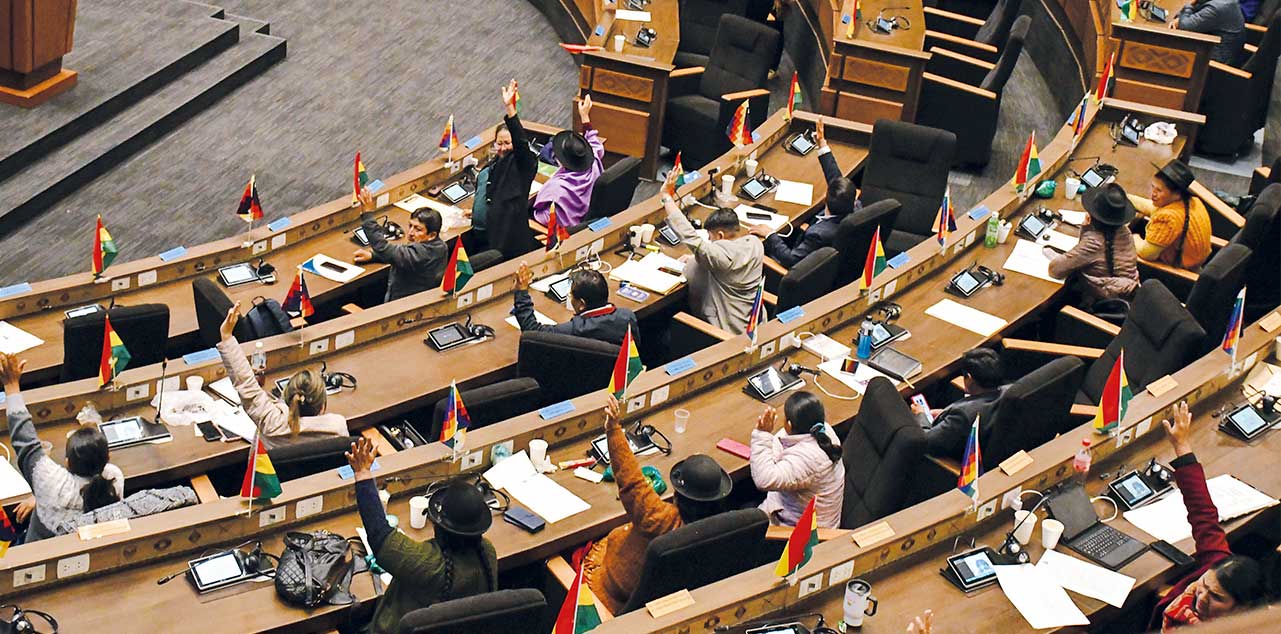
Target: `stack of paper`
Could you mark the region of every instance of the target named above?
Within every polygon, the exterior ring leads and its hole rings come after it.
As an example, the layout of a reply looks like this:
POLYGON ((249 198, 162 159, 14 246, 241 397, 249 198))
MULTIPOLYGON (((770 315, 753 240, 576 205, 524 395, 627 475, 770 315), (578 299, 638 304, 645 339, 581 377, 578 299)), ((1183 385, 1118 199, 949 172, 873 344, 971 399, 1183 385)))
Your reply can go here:
POLYGON ((44 341, 4 321, 0 321, 0 352, 11 354, 18 354, 24 351, 35 347, 44 343, 44 341))
POLYGON ((252 442, 256 436, 256 426, 240 406, 241 400, 229 377, 225 377, 206 386, 222 398, 214 400, 212 418, 214 424, 244 439, 248 442, 252 442))
POLYGON ((533 290, 546 293, 550 290, 551 285, 563 279, 567 278, 570 275, 566 272, 552 275, 532 283, 529 287, 533 290))
POLYGON ((615 20, 623 20, 645 22, 651 22, 651 15, 649 11, 639 11, 633 10, 617 9, 615 12, 615 20))
POLYGON ((1006 320, 958 303, 949 299, 943 299, 926 310, 926 314, 983 336, 988 337, 998 332, 1008 324, 1006 320))
POLYGON ((629 260, 611 270, 609 278, 616 281, 624 281, 645 290, 667 295, 685 282, 685 278, 659 269, 663 268, 671 270, 683 270, 683 265, 679 261, 660 253, 650 253, 641 260, 629 260))
POLYGON ((790 220, 787 216, 774 213, 767 210, 740 204, 734 210, 738 217, 740 224, 747 226, 751 226, 760 224, 768 226, 770 230, 776 232, 790 220), (767 219, 748 218, 746 214, 749 212, 770 217, 767 219))
POLYGON ((818 369, 840 381, 851 389, 862 395, 871 379, 880 376, 890 378, 877 370, 867 363, 858 363, 854 373, 843 372, 841 368, 846 359, 842 358, 836 358, 819 364, 818 369))
POLYGON ((306 272, 315 274, 340 284, 350 282, 364 272, 364 268, 335 259, 323 254, 317 254, 301 265, 306 272))
POLYGON ((1072 601, 1065 591, 1053 579, 1047 569, 1041 569, 1030 564, 994 566, 1001 587, 1007 597, 1033 629, 1046 629, 1089 624, 1088 619, 1072 601))
MULTIPOLYGON (((556 325, 558 323, 535 309, 534 314, 536 319, 539 324, 550 326, 556 325)), ((520 325, 515 315, 510 315, 505 319, 505 323, 518 330, 520 330, 520 325)))
POLYGON ((407 212, 411 212, 421 207, 430 207, 434 202, 416 193, 415 193, 402 200, 393 204, 407 212))
POLYGON ((780 179, 774 196, 776 201, 790 203, 808 207, 813 204, 813 185, 809 183, 798 182, 783 180, 780 179))
POLYGON ((534 466, 525 449, 497 463, 484 473, 484 477, 493 487, 505 490, 515 499, 548 522, 553 523, 589 509, 591 505, 538 471, 534 466))
POLYGON ((0 460, 0 501, 7 500, 31 494, 31 489, 29 484, 23 476, 6 460, 0 460))
MULTIPOLYGON (((1192 537, 1191 525, 1187 522, 1187 511, 1181 494, 1176 488, 1164 498, 1135 510, 1124 512, 1125 519, 1141 530, 1158 539, 1173 543, 1192 537)), ((1228 474, 1224 474, 1208 480, 1207 485, 1211 498, 1219 512, 1220 522, 1227 521, 1278 504, 1278 500, 1270 497, 1228 474)))
POLYGON ((1064 589, 1105 602, 1121 609, 1136 580, 1131 577, 1115 572, 1089 562, 1062 554, 1055 551, 1046 551, 1035 567, 1040 571, 1044 571, 1057 584, 1064 589))
POLYGON ((1043 237, 1046 245, 1058 251, 1066 253, 1076 246, 1080 238, 1053 230, 1048 230, 1043 237))
POLYGON ((1003 266, 1004 270, 1016 272, 1055 283, 1062 284, 1063 280, 1056 279, 1049 274, 1048 267, 1050 260, 1046 258, 1039 244, 1020 238, 1003 266))
POLYGON ((1085 224, 1087 216, 1086 211, 1080 211, 1063 209, 1059 209, 1058 212, 1064 223, 1076 226, 1081 226, 1085 224))

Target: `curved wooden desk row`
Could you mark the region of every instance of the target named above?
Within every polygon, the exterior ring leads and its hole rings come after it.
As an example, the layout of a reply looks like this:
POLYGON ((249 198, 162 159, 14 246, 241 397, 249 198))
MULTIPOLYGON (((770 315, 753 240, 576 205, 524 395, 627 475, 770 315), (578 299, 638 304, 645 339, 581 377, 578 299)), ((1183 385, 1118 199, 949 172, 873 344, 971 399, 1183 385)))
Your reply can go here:
MULTIPOLYGON (((683 397, 694 396, 708 413, 708 421, 749 420, 759 408, 739 392, 737 382, 742 371, 778 356, 777 343, 784 335, 806 331, 831 333, 835 339, 849 339, 872 298, 895 295, 909 310, 902 323, 917 333, 905 351, 923 360, 927 375, 940 374, 967 349, 984 342, 983 336, 932 327, 922 309, 942 298, 941 284, 908 286, 926 277, 940 278, 946 265, 963 256, 963 246, 940 254, 937 243, 929 242, 908 253, 912 265, 888 270, 878 278, 871 293, 860 296, 852 285, 805 306, 805 316, 786 325, 774 320, 764 326, 757 351, 744 353, 745 338, 739 337, 692 355, 696 368, 670 377, 661 368, 644 373, 630 389, 629 416, 645 415, 652 421, 683 397), (738 418, 713 410, 736 402, 738 418)), ((56 561, 79 552, 92 552, 94 573, 103 572, 261 533, 256 521, 243 519, 244 504, 238 500, 225 500, 134 521, 131 532, 84 544, 72 535, 14 549, 0 567, 0 587, 12 581, 6 573, 56 561)), ((508 441, 520 447, 533 438, 547 438, 558 451, 585 449, 584 439, 597 433, 602 395, 594 394, 574 400, 576 413, 547 421, 532 413, 470 433, 469 438, 484 463, 490 446, 508 441)), ((1032 278, 1019 278, 1006 284, 1007 295, 990 294, 975 306, 1017 323, 1036 310, 1060 286, 1032 278)), ((324 514, 350 510, 353 502, 348 486, 329 473, 287 483, 285 494, 272 503, 284 510, 288 524, 301 520, 289 511, 299 501, 322 495, 324 514)), ((434 445, 382 457, 382 476, 439 474, 458 470, 458 466, 439 462, 447 452, 434 445)), ((601 518, 562 536, 552 528, 539 535, 562 546, 602 532, 621 520, 621 513, 608 504, 591 512, 601 518)), ((1123 156, 1109 158, 1113 163, 1136 166, 1126 176, 1139 182, 1146 178, 1145 162, 1158 157, 1124 148, 1113 151, 1123 156)), ((1007 216, 1017 212, 1018 202, 1010 191, 996 193, 986 201, 1007 216)), ((1107 153, 1106 130, 1093 130, 1081 152, 1107 153)), ((830 404, 831 420, 848 420, 855 414, 854 402, 840 401, 830 404)), ((962 215, 954 241, 963 245, 965 236, 977 232, 981 223, 962 215)), ((983 254, 984 262, 997 268, 1012 244, 983 254)), ((710 429, 699 449, 709 452, 724 434, 724 428, 710 429)), ((1067 141, 1047 149, 1045 156, 1061 163, 1066 157, 1067 141)), ((555 548, 541 541, 517 553, 523 558, 555 548)), ((782 122, 776 119, 768 143, 784 138, 782 122)), ((422 488, 420 484, 390 486, 394 494, 422 488)), ((745 473, 746 463, 739 461, 734 470, 745 473)), ((1120 111, 1105 110, 1112 117, 1120 117, 1120 111)), ((529 544, 529 539, 515 539, 517 544, 529 544)), ((685 403, 683 407, 700 410, 695 404, 685 403)), ((58 582, 46 577, 44 585, 58 582)))

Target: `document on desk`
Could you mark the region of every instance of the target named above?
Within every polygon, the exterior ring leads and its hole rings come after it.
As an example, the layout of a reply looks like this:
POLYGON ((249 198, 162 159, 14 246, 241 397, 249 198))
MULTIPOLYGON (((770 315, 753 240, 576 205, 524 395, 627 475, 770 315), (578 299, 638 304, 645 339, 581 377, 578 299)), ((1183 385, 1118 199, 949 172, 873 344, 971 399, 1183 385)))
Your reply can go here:
POLYGON ((353 280, 366 270, 362 267, 341 261, 323 254, 317 254, 302 264, 303 270, 320 276, 340 284, 346 283, 353 280))
POLYGON ((1050 260, 1043 254, 1041 245, 1025 239, 1019 239, 1003 266, 1005 270, 1019 273, 1058 284, 1062 284, 1063 280, 1056 279, 1049 274, 1048 267, 1050 260))
POLYGON ((565 278, 569 277, 569 273, 557 273, 542 279, 531 283, 530 288, 533 290, 546 293, 550 290, 551 285, 565 278))
POLYGON ((1036 565, 1037 569, 1043 569, 1058 585, 1064 589, 1105 602, 1119 608, 1123 607, 1124 603, 1135 583, 1135 579, 1088 562, 1054 551, 1046 551, 1036 565))
MULTIPOLYGON (((538 323, 543 325, 550 326, 556 325, 558 323, 535 309, 534 315, 538 323)), ((518 321, 515 315, 510 315, 505 319, 505 323, 518 330, 521 329, 518 321)))
POLYGON ((734 210, 740 223, 746 226, 750 226, 762 224, 767 226, 772 231, 776 232, 782 227, 788 223, 789 219, 787 216, 777 214, 767 210, 747 205, 740 204, 734 210), (769 216, 768 220, 749 218, 746 214, 750 213, 769 216))
POLYGON ((0 352, 11 354, 17 354, 45 343, 41 339, 5 321, 0 321, 0 352))
POLYGON ((994 566, 1001 587, 1007 597, 1033 629, 1046 629, 1077 625, 1088 625, 1089 621, 1067 594, 1050 576, 1047 569, 1039 569, 1031 564, 994 566))
POLYGON ((428 206, 429 208, 434 201, 415 193, 402 200, 393 205, 407 212, 411 212, 421 207, 428 206))
MULTIPOLYGON (((854 373, 842 372, 842 367, 846 360, 845 358, 835 358, 818 364, 818 369, 839 381, 859 394, 863 394, 869 381, 878 376, 890 378, 867 363, 858 363, 854 373)), ((897 384, 891 377, 891 382, 897 384)))
MULTIPOLYGON (((675 275, 659 270, 656 264, 657 260, 652 260, 647 263, 645 260, 629 260, 611 270, 609 278, 616 281, 624 281, 645 290, 665 295, 671 292, 685 282, 684 277, 675 275)), ((663 255, 650 253, 650 255, 663 255)))
POLYGON ((32 491, 29 484, 26 480, 11 463, 6 460, 0 462, 0 500, 6 500, 22 496, 30 495, 32 491))
POLYGON ((617 9, 615 12, 615 20, 624 20, 644 22, 651 22, 651 15, 649 11, 641 11, 621 9, 617 9))
POLYGON ((1069 251, 1077 245, 1079 238, 1071 235, 1059 232, 1054 230, 1049 230, 1046 234, 1045 244, 1050 247, 1058 251, 1065 253, 1069 251))
POLYGON ((229 377, 225 377, 206 386, 221 398, 215 400, 212 406, 212 421, 216 425, 248 442, 253 442, 256 435, 256 425, 248 416, 240 405, 241 400, 229 377))
POLYGON ((775 201, 790 203, 809 207, 813 203, 813 184, 807 183, 784 180, 780 179, 775 194, 775 201))
POLYGON ((943 299, 926 310, 926 314, 964 329, 986 337, 997 333, 1009 323, 1005 320, 998 317, 961 304, 949 299, 943 299))
POLYGON ((526 451, 522 450, 497 463, 484 473, 484 477, 493 487, 503 489, 515 499, 548 522, 553 523, 589 509, 589 504, 545 475, 539 473, 530 460, 526 451))
POLYGON ((1081 226, 1085 224, 1087 216, 1086 211, 1080 211, 1063 209, 1059 209, 1058 212, 1063 221, 1067 224, 1077 226, 1081 226))
MULTIPOLYGON (((1162 499, 1135 510, 1127 511, 1123 514, 1126 520, 1142 531, 1172 544, 1192 536, 1191 526, 1187 521, 1187 511, 1181 494, 1176 487, 1162 499)), ((1278 504, 1278 500, 1272 498, 1229 474, 1224 474, 1207 480, 1207 486, 1212 500, 1218 510, 1221 523, 1278 504)))

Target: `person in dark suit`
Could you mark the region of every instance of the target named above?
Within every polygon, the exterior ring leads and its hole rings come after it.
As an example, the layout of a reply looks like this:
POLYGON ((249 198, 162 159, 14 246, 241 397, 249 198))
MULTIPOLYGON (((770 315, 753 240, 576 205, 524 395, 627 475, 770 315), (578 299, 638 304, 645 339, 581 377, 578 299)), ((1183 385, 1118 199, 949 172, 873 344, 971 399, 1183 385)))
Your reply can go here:
POLYGON ((352 256, 355 263, 375 262, 387 264, 391 267, 385 301, 391 301, 440 286, 449 256, 449 248, 440 237, 442 218, 438 212, 425 206, 412 211, 405 235, 408 243, 403 245, 391 244, 383 227, 374 216, 376 205, 372 194, 366 189, 358 196, 362 207, 362 227, 369 241, 369 249, 357 249, 352 256))
POLYGON ((932 410, 932 423, 925 410, 915 403, 911 406, 926 434, 928 452, 935 456, 960 458, 975 418, 989 419, 1005 387, 1003 383, 1004 369, 999 354, 990 348, 978 348, 965 353, 961 363, 966 394, 963 398, 942 409, 932 410))
POLYGON ((516 274, 516 286, 513 311, 522 331, 543 331, 589 338, 620 345, 629 327, 635 339, 638 329, 637 318, 633 311, 615 306, 608 302, 609 285, 601 273, 588 269, 575 270, 571 275, 570 304, 576 315, 568 322, 552 325, 545 325, 538 322, 528 290, 532 279, 532 273, 526 263, 522 262, 516 274))
POLYGON ((1211 60, 1234 66, 1242 53, 1245 40, 1245 18, 1241 8, 1236 0, 1194 0, 1182 8, 1169 24, 1170 28, 1190 31, 1221 37, 1220 42, 1211 49, 1211 60))
POLYGON ((762 224, 754 225, 748 231, 764 240, 765 254, 787 269, 794 266, 815 250, 833 244, 841 221, 849 214, 861 209, 861 203, 857 200, 858 190, 854 183, 844 175, 829 147, 825 138, 823 121, 818 120, 815 127, 818 146, 817 154, 828 188, 825 212, 817 217, 802 234, 790 244, 785 238, 762 224))
POLYGON ((474 203, 472 221, 476 235, 466 244, 501 251, 504 260, 516 258, 536 248, 538 243, 528 222, 529 192, 537 171, 538 158, 530 148, 527 136, 520 121, 516 108, 517 85, 514 79, 501 90, 506 113, 504 122, 497 131, 493 158, 484 170, 483 200, 479 197, 474 203))

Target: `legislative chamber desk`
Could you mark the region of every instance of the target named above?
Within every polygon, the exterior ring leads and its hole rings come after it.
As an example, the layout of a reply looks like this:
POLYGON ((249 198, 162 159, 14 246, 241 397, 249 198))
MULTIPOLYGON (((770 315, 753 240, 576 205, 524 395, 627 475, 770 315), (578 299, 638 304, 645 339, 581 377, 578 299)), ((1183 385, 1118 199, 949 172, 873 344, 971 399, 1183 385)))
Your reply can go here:
POLYGON ((828 61, 828 74, 822 90, 818 111, 841 118, 871 124, 880 119, 914 121, 925 65, 931 55, 924 50, 926 38, 926 17, 920 0, 844 0, 840 15, 818 10, 818 20, 834 19, 834 39, 828 61), (887 18, 893 16, 905 18, 910 26, 883 33, 867 26, 883 13, 887 18), (855 3, 861 8, 861 19, 853 14, 855 3))
MULTIPOLYGON (((988 250, 972 243, 982 223, 962 214, 954 242, 941 254, 937 243, 929 240, 909 252, 909 265, 879 275, 871 293, 858 294, 852 285, 805 305, 804 315, 786 325, 774 320, 763 325, 758 349, 744 351, 745 338, 739 336, 691 355, 697 369, 669 376, 660 368, 647 371, 629 388, 628 418, 642 417, 673 439, 673 455, 643 458, 663 471, 691 452, 710 453, 740 481, 748 476, 747 463, 712 448, 723 437, 746 440, 762 405, 740 392, 745 369, 781 360, 776 347, 783 335, 801 332, 826 332, 837 340, 849 341, 871 300, 889 296, 906 308, 900 322, 915 333, 899 347, 924 362, 923 382, 943 377, 963 352, 984 341, 984 337, 930 320, 921 311, 942 297, 941 285, 954 271, 974 260, 999 268, 1012 244, 988 250), (677 406, 692 411, 688 432, 678 435, 671 428, 672 412, 677 406)), ((285 509, 287 523, 263 531, 258 514, 245 518, 243 500, 221 500, 134 521, 130 532, 83 544, 70 535, 10 551, 3 567, 14 572, 88 550, 106 568, 80 582, 47 580, 24 592, 24 604, 49 609, 86 629, 108 623, 120 613, 88 599, 115 587, 144 586, 182 564, 190 553, 217 544, 235 544, 247 538, 262 538, 268 550, 278 550, 282 530, 325 528, 350 535, 358 524, 351 485, 329 472, 290 482, 271 506, 285 509), (299 520, 292 508, 315 495, 323 497, 321 516, 299 520)), ((287 631, 294 628, 315 628, 339 618, 338 610, 328 609, 307 613, 280 604, 270 587, 253 588, 224 599, 199 598, 183 583, 173 583, 125 600, 131 614, 161 626, 197 619, 224 624, 225 631, 287 631)), ((535 561, 601 535, 625 520, 612 486, 589 484, 561 471, 551 477, 591 504, 591 509, 532 536, 500 521, 489 531, 504 569, 535 561)), ((590 438, 600 432, 600 392, 574 399, 574 413, 547 421, 532 413, 468 433, 468 452, 510 440, 520 449, 534 436, 549 439, 553 460, 582 456, 590 438)), ((1017 324, 1031 316, 1061 288, 1054 283, 1011 275, 1005 286, 984 291, 966 303, 1017 324)), ((1095 124, 1078 153, 1103 154, 1122 169, 1122 179, 1146 179, 1147 161, 1169 156, 1177 147, 1120 148, 1109 154, 1105 125, 1095 124)), ((441 474, 458 470, 441 446, 433 445, 381 456, 379 478, 441 474)), ((903 513, 920 523, 948 517, 960 507, 955 495, 944 494, 903 513)), ((421 482, 386 484, 393 495, 389 512, 405 518, 408 495, 426 485, 421 482)), ((1070 132, 1062 133, 1042 153, 1048 170, 1058 169, 1068 156, 1070 132)), ((830 419, 843 428, 857 411, 857 402, 824 398, 830 419)), ((997 191, 986 202, 1008 218, 1020 214, 1023 208, 1010 191, 997 191)), ((621 631, 649 631, 670 621, 650 622, 648 615, 636 614, 620 618, 621 631)), ((353 587, 362 600, 372 600, 370 581, 361 575, 353 587)), ((1111 102, 1102 110, 1103 119, 1119 118, 1127 105, 1111 102)), ((710 600, 670 617, 686 623, 688 614, 711 605, 710 600)), ((724 584, 694 591, 696 597, 709 596, 724 584)), ((780 128, 763 130, 773 144, 780 138, 780 128)), ((807 352, 793 352, 794 359, 812 364, 807 352)), ((12 576, 0 570, 0 587, 7 587, 12 576)), ((755 592, 756 583, 735 586, 736 591, 755 592)), ((826 543, 816 553, 816 559, 833 550, 826 543)), ((430 532, 406 530, 418 539, 430 532)), ((755 604, 745 612, 760 613, 755 604)), ((698 189, 691 184, 681 194, 698 189)))
MULTIPOLYGON (((1220 37, 1183 30, 1171 29, 1164 23, 1151 21, 1141 15, 1133 22, 1123 21, 1114 2, 1104 0, 1099 9, 1111 11, 1111 37, 1118 42, 1115 69, 1115 84, 1112 95, 1118 98, 1189 112, 1198 112, 1208 69, 1211 63, 1210 52, 1220 41, 1220 37)), ((1181 0, 1154 0, 1166 10, 1172 20, 1186 3, 1181 0)))

